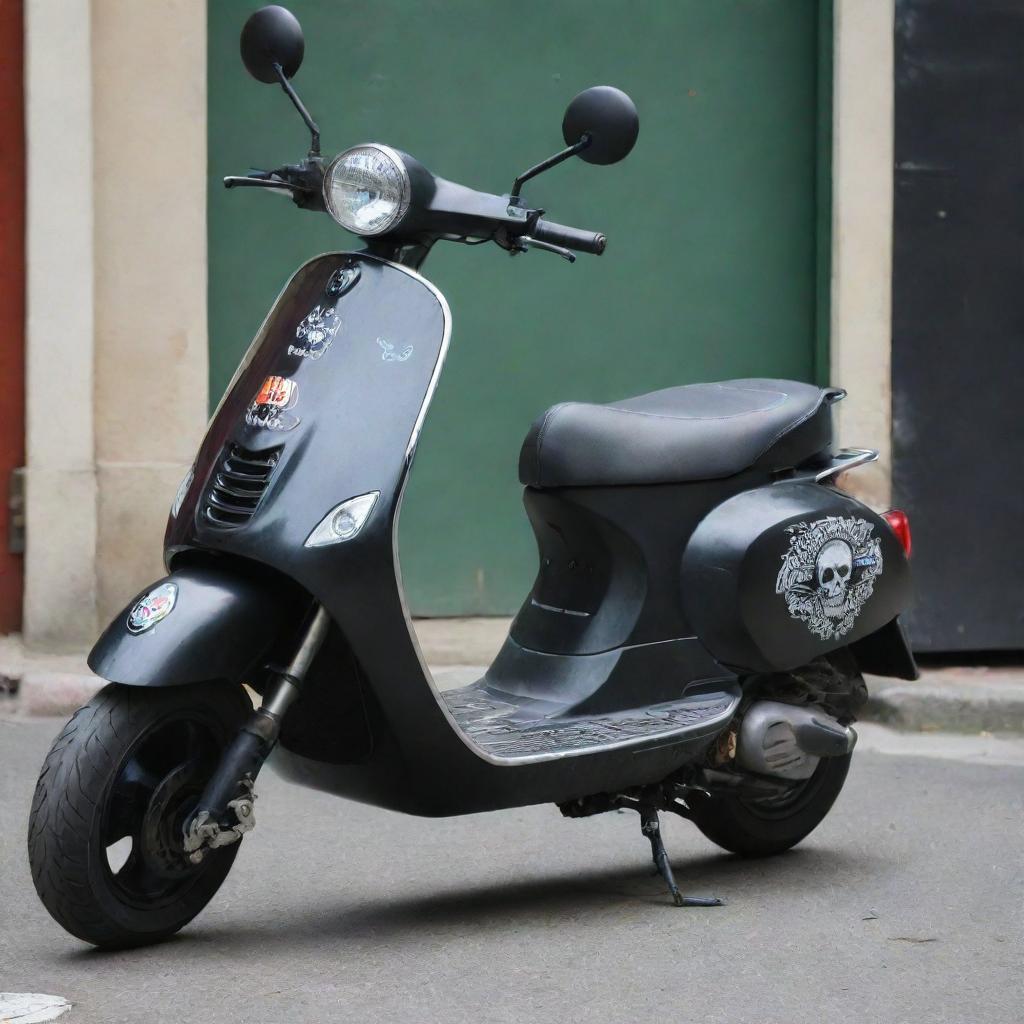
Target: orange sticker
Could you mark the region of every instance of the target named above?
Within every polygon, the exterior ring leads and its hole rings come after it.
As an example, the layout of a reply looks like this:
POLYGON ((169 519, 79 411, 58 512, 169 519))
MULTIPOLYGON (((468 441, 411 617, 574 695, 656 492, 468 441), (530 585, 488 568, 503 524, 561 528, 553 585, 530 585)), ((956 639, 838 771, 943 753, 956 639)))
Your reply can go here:
POLYGON ((264 382, 254 401, 254 405, 267 405, 279 408, 287 408, 294 400, 296 388, 296 381, 279 376, 268 376, 264 382))
POLYGON ((284 411, 296 405, 298 387, 295 380, 276 375, 266 377, 258 393, 248 407, 245 416, 245 423, 256 428, 283 431, 291 430, 298 425, 299 419, 291 413, 284 411))

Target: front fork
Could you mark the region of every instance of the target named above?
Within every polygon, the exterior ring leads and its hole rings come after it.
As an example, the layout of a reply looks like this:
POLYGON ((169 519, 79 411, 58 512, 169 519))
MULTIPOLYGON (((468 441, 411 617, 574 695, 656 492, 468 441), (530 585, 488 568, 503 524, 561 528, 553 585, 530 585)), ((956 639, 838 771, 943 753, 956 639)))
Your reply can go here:
POLYGON ((224 754, 193 812, 184 824, 184 850, 194 864, 202 862, 208 850, 237 842, 245 832, 254 827, 253 788, 256 777, 277 741, 285 713, 298 697, 311 664, 323 643, 330 625, 330 618, 324 607, 319 604, 293 657, 285 669, 277 671, 268 685, 261 705, 248 720, 224 754))

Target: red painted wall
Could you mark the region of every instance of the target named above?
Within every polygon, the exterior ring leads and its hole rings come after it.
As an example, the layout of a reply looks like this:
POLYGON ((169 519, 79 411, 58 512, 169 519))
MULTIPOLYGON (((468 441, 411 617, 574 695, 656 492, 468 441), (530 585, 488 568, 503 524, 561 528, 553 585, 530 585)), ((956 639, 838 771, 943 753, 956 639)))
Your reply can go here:
POLYGON ((23 0, 0 0, 0 129, 0 634, 20 629, 23 585, 23 557, 8 553, 8 512, 7 497, 12 469, 25 464, 25 356, 24 335, 25 307, 25 163, 23 73, 23 0))

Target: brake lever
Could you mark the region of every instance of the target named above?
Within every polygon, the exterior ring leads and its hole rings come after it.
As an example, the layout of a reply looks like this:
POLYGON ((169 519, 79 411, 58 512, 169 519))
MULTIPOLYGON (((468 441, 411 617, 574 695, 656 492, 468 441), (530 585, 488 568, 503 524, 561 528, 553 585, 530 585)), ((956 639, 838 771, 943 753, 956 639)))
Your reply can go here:
POLYGON ((517 243, 518 241, 517 249, 521 252, 525 252, 530 248, 534 248, 553 253, 560 256, 573 264, 576 260, 576 255, 569 249, 546 242, 538 240, 530 236, 518 236, 517 243))
POLYGON ((309 189, 273 176, 269 172, 266 177, 244 176, 224 176, 223 181, 224 187, 229 189, 237 187, 256 187, 288 192, 294 195, 304 195, 310 193, 309 189))

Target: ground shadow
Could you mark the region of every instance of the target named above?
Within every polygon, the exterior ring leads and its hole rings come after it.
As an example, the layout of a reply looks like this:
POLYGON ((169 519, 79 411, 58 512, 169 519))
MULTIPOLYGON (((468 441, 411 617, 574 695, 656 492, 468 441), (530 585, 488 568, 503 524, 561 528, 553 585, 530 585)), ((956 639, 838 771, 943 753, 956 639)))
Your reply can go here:
MULTIPOLYGON (((729 907, 835 883, 835 879, 879 870, 878 855, 860 851, 855 855, 841 850, 806 848, 763 860, 748 860, 722 853, 673 861, 681 890, 694 895, 720 895, 727 901, 724 908, 675 908, 662 882, 643 861, 606 870, 460 887, 456 883, 443 890, 391 897, 382 888, 381 896, 355 903, 342 897, 334 903, 323 892, 302 906, 275 915, 272 924, 263 919, 241 927, 196 924, 160 947, 163 955, 191 954, 213 945, 221 955, 246 954, 265 947, 268 942, 285 943, 291 948, 372 939, 377 942, 414 938, 419 933, 442 934, 448 930, 501 931, 511 926, 540 926, 561 915, 598 924, 608 916, 620 917, 624 909, 642 906, 654 912, 672 914, 727 914, 729 907)), ((96 950, 68 953, 69 958, 105 956, 96 950)))

